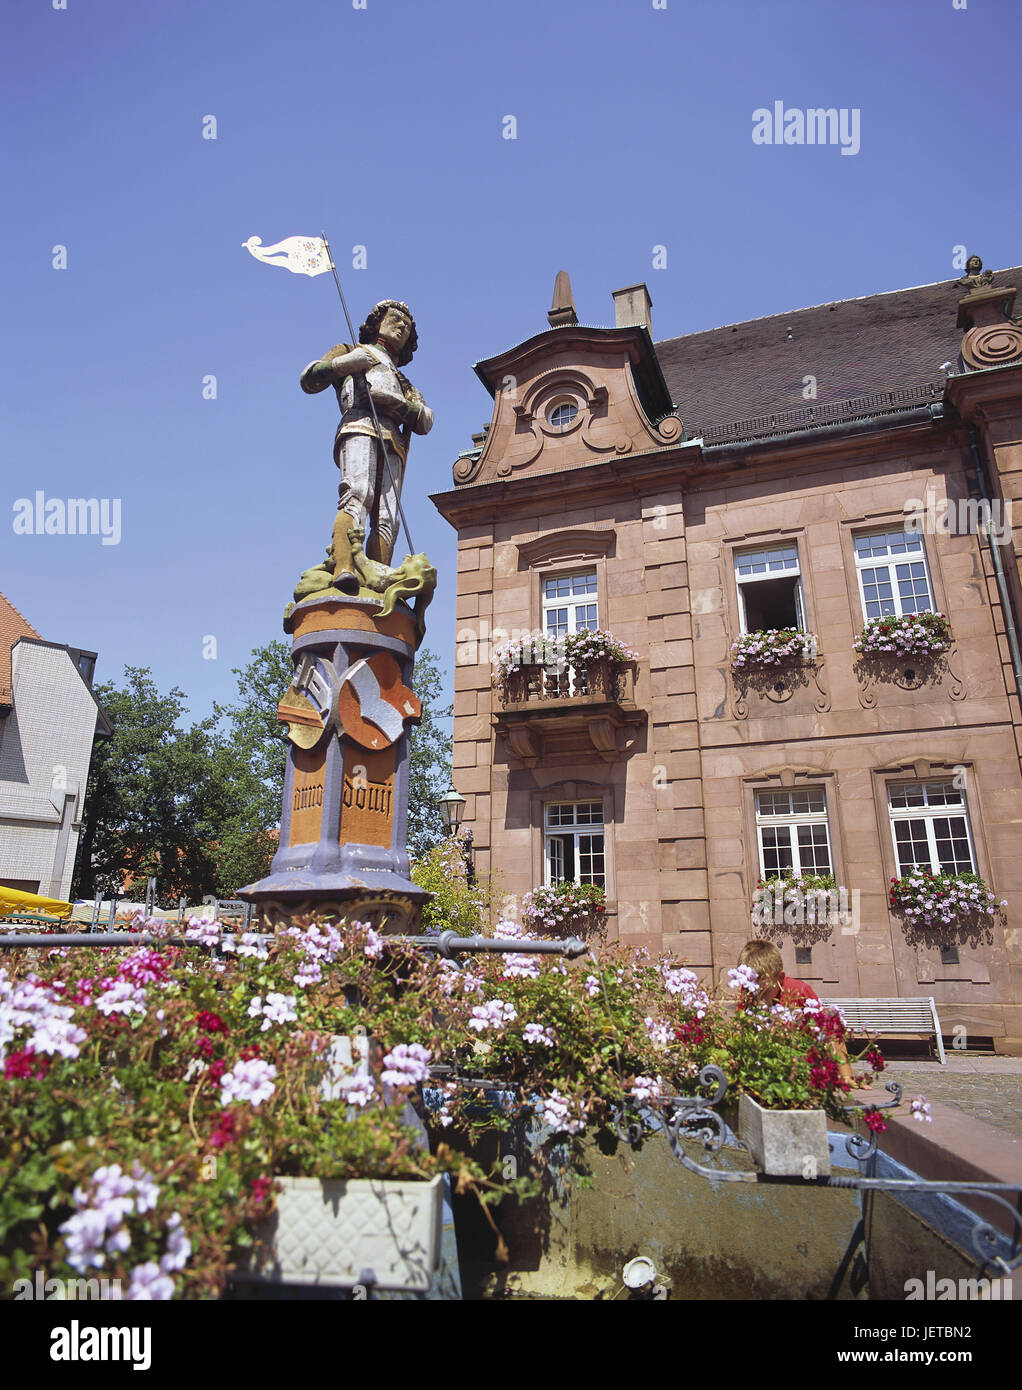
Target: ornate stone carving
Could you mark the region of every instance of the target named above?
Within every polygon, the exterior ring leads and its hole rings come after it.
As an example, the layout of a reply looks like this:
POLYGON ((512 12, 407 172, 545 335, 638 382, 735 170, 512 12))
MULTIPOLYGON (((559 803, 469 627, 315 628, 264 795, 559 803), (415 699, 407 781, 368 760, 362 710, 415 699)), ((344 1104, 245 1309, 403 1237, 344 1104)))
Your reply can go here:
POLYGON ((812 688, 815 692, 812 699, 813 708, 818 713, 828 712, 831 707, 831 699, 822 682, 824 664, 821 657, 815 660, 799 661, 758 671, 746 670, 732 673, 735 695, 732 707, 733 716, 737 719, 748 719, 750 711, 750 693, 777 705, 787 704, 799 690, 812 688))
POLYGON ((550 469, 669 447, 681 441, 685 431, 677 417, 646 327, 632 324, 611 329, 589 328, 570 322, 570 304, 559 302, 555 311, 559 325, 475 366, 494 399, 494 413, 481 448, 466 451, 454 461, 455 483, 508 479, 527 467, 550 469), (553 408, 561 404, 577 406, 577 414, 562 410, 550 418, 553 408))
POLYGON ((608 392, 606 386, 595 384, 587 374, 576 370, 555 369, 541 375, 512 406, 516 436, 526 433, 532 436, 532 446, 512 459, 501 458, 496 470, 498 478, 510 476, 513 471, 527 467, 539 457, 549 440, 567 438, 577 433, 584 444, 594 452, 626 452, 631 446, 627 438, 602 445, 592 438, 592 425, 607 416, 608 392), (578 413, 568 425, 551 425, 546 413, 559 395, 572 395, 578 406, 578 413))
POLYGON ((1001 323, 972 328, 966 333, 962 343, 962 356, 968 365, 977 370, 989 367, 998 366, 1022 359, 1022 328, 1013 322, 1007 320, 1001 323))
POLYGON ((636 708, 634 698, 634 672, 631 666, 613 667, 608 663, 593 663, 584 673, 576 672, 574 687, 572 675, 538 666, 523 667, 509 674, 494 721, 497 734, 505 739, 511 756, 530 768, 560 760, 578 761, 579 757, 611 762, 629 754, 647 715, 636 708))
POLYGON ((865 710, 877 708, 879 688, 892 685, 909 693, 926 687, 943 688, 945 694, 954 701, 963 700, 966 695, 964 680, 952 664, 957 657, 957 648, 953 647, 950 651, 936 656, 918 656, 872 655, 859 657, 853 665, 859 684, 858 701, 865 710))
MULTIPOLYGON (((966 331, 961 346, 962 359, 968 368, 979 370, 1008 364, 1022 360, 1022 327, 1011 317, 1016 291, 1013 287, 993 286, 990 271, 979 274, 977 270, 956 283, 969 291, 959 302, 958 327, 966 331)), ((969 266, 982 267, 978 257, 969 260, 969 266)))
POLYGON ((659 421, 656 426, 657 433, 664 442, 672 443, 678 441, 682 436, 684 429, 682 422, 676 415, 668 415, 659 421))
POLYGON ((966 275, 955 282, 955 285, 970 291, 988 287, 993 281, 993 272, 989 270, 983 270, 983 262, 979 256, 973 255, 968 258, 966 265, 966 275))

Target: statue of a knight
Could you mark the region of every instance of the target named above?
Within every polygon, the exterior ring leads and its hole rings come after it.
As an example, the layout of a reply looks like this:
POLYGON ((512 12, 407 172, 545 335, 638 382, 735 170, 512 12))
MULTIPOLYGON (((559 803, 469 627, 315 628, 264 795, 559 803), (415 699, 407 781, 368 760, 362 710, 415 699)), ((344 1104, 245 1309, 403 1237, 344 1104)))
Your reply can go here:
POLYGON ((365 558, 390 567, 398 528, 398 507, 411 433, 426 435, 433 425, 434 415, 400 369, 410 362, 418 344, 415 324, 406 303, 387 299, 375 305, 359 329, 359 345, 339 344, 303 370, 300 386, 309 394, 335 386, 342 417, 335 437, 334 458, 340 472, 339 502, 330 555, 335 583, 342 588, 354 567, 351 548, 362 549, 353 532, 363 537, 368 521, 369 535, 364 547, 365 558), (386 450, 386 461, 376 433, 366 394, 370 391, 386 450))

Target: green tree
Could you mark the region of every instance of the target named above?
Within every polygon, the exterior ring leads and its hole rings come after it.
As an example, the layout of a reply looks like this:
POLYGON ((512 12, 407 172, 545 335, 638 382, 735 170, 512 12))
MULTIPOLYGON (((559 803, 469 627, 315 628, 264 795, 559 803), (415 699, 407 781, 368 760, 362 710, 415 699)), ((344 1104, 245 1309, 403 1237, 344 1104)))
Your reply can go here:
POLYGON ((420 860, 445 838, 443 823, 435 804, 447 789, 451 776, 452 740, 440 723, 452 716, 452 707, 437 708, 442 686, 442 677, 435 653, 423 647, 416 656, 412 685, 422 704, 422 720, 410 735, 410 753, 407 845, 412 861, 420 860))
MULTIPOLYGON (((222 829, 217 857, 219 878, 226 884, 225 893, 266 873, 276 845, 269 831, 279 823, 288 747, 285 727, 277 720, 277 704, 292 680, 293 665, 289 646, 277 639, 254 651, 246 668, 232 671, 238 678, 238 698, 230 705, 214 707, 216 716, 225 724, 227 740, 239 765, 230 776, 244 784, 246 768, 251 777, 245 808, 222 829)), ((410 735, 408 846, 413 861, 423 857, 445 837, 436 803, 450 780, 451 740, 441 723, 452 715, 451 707, 438 707, 443 681, 435 654, 425 647, 417 653, 412 684, 423 705, 422 720, 410 735)))
POLYGON ((217 775, 224 786, 227 803, 212 852, 217 896, 232 896, 241 887, 266 875, 278 843, 274 828, 279 824, 288 746, 286 730, 277 717, 277 704, 291 682, 293 665, 289 647, 283 640, 275 640, 252 651, 250 662, 243 668, 231 668, 238 681, 237 701, 229 705, 214 704, 214 712, 222 731, 217 750, 217 775))
MULTIPOLYGON (((180 727, 187 713, 184 694, 178 687, 161 696, 148 669, 126 667, 124 688, 107 683, 96 690, 114 725, 113 735, 97 747, 91 767, 73 893, 83 898, 126 878, 137 886, 155 874, 161 902, 184 895, 193 903, 210 892, 225 898, 266 873, 276 847, 288 746, 285 729, 277 719, 277 705, 292 677, 292 658, 286 643, 274 641, 254 650, 249 664, 232 672, 238 679, 238 698, 230 705, 215 705, 211 716, 186 728, 180 727)), ((442 823, 434 805, 449 777, 451 739, 440 726, 451 710, 437 708, 442 679, 432 652, 419 652, 412 684, 423 703, 422 724, 411 733, 408 852, 418 859, 443 838, 442 823)))
POLYGON ((230 705, 214 704, 214 715, 225 727, 226 737, 238 759, 238 770, 246 768, 251 779, 248 810, 252 829, 268 831, 279 823, 282 802, 288 743, 285 726, 277 719, 277 705, 291 683, 293 664, 289 645, 279 638, 252 651, 249 663, 243 668, 231 668, 238 681, 237 699, 230 705))
POLYGON ((125 667, 125 686, 121 689, 108 682, 95 690, 113 723, 112 736, 99 744, 94 754, 87 786, 83 834, 80 842, 73 893, 87 897, 125 879, 136 882, 156 874, 162 896, 184 893, 194 899, 212 887, 205 839, 216 816, 217 788, 211 784, 210 772, 216 741, 212 717, 184 731, 177 728, 186 711, 183 692, 175 686, 166 696, 159 693, 147 668, 125 667))
POLYGON ((501 896, 498 876, 476 879, 471 885, 468 880, 465 840, 461 834, 445 837, 412 865, 412 881, 434 894, 422 911, 423 931, 455 930, 459 935, 489 934, 492 922, 499 914, 501 896))

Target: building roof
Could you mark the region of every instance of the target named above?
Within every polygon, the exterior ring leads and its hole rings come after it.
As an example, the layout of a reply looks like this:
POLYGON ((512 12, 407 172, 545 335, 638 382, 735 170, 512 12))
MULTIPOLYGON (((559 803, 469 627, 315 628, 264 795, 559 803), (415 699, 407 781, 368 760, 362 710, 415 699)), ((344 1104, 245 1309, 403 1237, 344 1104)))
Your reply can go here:
POLYGON ((42 640, 41 635, 1 592, 0 594, 0 704, 9 702, 12 682, 11 649, 20 638, 24 637, 42 640))
MULTIPOLYGON (((942 397, 944 382, 941 364, 958 362, 962 331, 956 326, 958 302, 966 291, 948 281, 801 309, 658 342, 655 346, 665 379, 689 436, 701 436, 709 443, 756 437, 821 419, 836 420, 862 414, 890 394, 889 407, 907 408, 942 397), (816 398, 803 396, 806 376, 815 377, 816 398)), ((996 272, 992 283, 997 286, 1022 285, 1022 266, 996 272)))

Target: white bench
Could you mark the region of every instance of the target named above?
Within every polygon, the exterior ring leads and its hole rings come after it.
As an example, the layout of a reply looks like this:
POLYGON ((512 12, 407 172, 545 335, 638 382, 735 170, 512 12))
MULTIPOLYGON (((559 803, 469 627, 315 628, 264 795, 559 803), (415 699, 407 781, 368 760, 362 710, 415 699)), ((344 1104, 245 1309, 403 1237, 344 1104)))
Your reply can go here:
POLYGON ((932 997, 915 999, 897 998, 863 998, 847 999, 829 998, 822 1001, 827 1007, 841 1010, 849 1030, 888 1035, 909 1034, 935 1037, 940 1063, 945 1066, 946 1059, 935 1001, 932 997))

